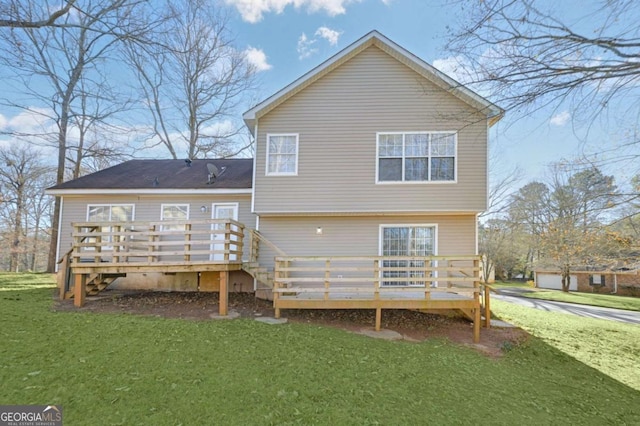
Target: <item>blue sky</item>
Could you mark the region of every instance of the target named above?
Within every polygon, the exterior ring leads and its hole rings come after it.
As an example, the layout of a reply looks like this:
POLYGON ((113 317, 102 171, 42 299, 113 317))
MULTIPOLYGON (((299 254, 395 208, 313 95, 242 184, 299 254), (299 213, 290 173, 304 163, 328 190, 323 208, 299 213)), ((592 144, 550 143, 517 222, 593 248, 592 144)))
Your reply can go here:
MULTIPOLYGON (((262 99, 283 87, 368 32, 375 29, 405 48, 445 72, 451 72, 450 54, 444 51, 448 26, 454 26, 460 15, 462 3, 439 0, 225 0, 231 8, 230 29, 236 33, 238 45, 253 49, 259 67, 264 69, 260 74, 261 92, 258 98, 262 99)), ((532 179, 545 179, 548 163, 572 158, 598 149, 604 139, 616 139, 615 131, 606 133, 597 122, 588 129, 573 122, 571 110, 559 108, 555 110, 542 110, 523 119, 515 120, 509 114, 492 130, 491 141, 493 150, 501 154, 494 166, 507 172, 517 165, 523 172, 523 184, 532 179)), ((630 179, 632 172, 627 173, 625 168, 615 168, 619 183, 630 179)), ((572 1, 561 4, 566 10, 579 10, 579 2, 572 1)))
MULTIPOLYGON (((262 100, 282 88, 370 31, 375 29, 405 48, 455 78, 450 54, 444 51, 448 26, 454 26, 466 1, 426 0, 219 0, 229 8, 229 29, 235 34, 237 48, 245 51, 258 70, 259 92, 255 99, 262 100)), ((589 128, 588 137, 585 125, 575 125, 570 108, 553 110, 542 110, 516 122, 508 110, 504 119, 493 128, 491 134, 491 147, 493 152, 499 153, 498 160, 491 165, 497 176, 518 166, 523 172, 521 185, 533 179, 544 179, 549 163, 578 156, 601 148, 603 144, 615 143, 621 131, 611 127, 605 132, 598 122, 589 128)), ((38 126, 45 127, 34 114, 20 114, 13 110, 1 109, 0 114, 0 128, 27 129, 38 126)), ((620 185, 637 172, 637 167, 618 166, 606 171, 615 174, 620 185)), ((579 0, 567 0, 558 4, 569 17, 572 10, 581 11, 579 0)), ((11 88, 5 88, 5 94, 10 92, 11 88)), ((47 105, 35 105, 37 109, 47 105)))

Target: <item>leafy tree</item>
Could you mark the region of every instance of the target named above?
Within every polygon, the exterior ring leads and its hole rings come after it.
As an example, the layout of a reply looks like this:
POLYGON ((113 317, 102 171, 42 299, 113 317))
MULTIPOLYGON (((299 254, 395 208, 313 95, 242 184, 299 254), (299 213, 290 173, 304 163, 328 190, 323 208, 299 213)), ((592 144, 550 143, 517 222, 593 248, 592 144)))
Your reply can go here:
POLYGON ((577 265, 599 265, 611 259, 612 243, 611 235, 607 232, 602 220, 604 214, 611 210, 618 195, 613 177, 604 175, 598 168, 591 168, 572 173, 557 165, 552 168, 553 174, 548 209, 549 220, 541 236, 541 246, 545 260, 561 270, 563 291, 569 291, 570 270, 577 265))

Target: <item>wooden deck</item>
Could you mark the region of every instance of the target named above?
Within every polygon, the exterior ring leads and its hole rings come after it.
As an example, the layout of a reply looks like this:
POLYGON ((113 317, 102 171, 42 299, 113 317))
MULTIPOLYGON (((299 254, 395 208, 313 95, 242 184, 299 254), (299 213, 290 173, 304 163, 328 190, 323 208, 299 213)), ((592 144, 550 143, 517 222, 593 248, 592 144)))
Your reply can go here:
MULTIPOLYGON (((227 288, 229 271, 240 270, 242 266, 244 227, 242 223, 229 219, 222 220, 135 222, 88 222, 72 224, 73 248, 64 256, 62 270, 74 276, 74 285, 73 294, 75 306, 80 306, 84 304, 88 284, 101 277, 111 278, 129 273, 160 272, 172 273, 177 272, 197 272, 220 271, 220 315, 227 315, 227 288)), ((61 280, 61 284, 69 283, 70 279, 65 276, 61 280)), ((61 288, 61 294, 66 295, 68 288, 61 288)))
MULTIPOLYGON (((474 341, 479 341, 481 321, 481 293, 479 256, 442 256, 420 257, 398 256, 348 257, 283 257, 276 257, 275 276, 273 292, 276 317, 280 316, 282 309, 376 309, 375 329, 380 330, 382 309, 405 309, 428 310, 454 309, 462 312, 474 321, 474 341)), ((488 293, 485 292, 485 307, 488 308, 488 293)), ((484 315, 489 318, 487 311, 484 315)))
POLYGON ((474 342, 479 340, 481 320, 481 308, 485 309, 486 327, 489 325, 489 293, 484 290, 484 304, 481 305, 480 256, 430 256, 300 257, 288 256, 256 231, 246 232, 243 224, 233 220, 220 220, 136 222, 86 222, 73 224, 73 248, 63 257, 59 282, 62 297, 74 297, 75 306, 83 306, 87 294, 94 294, 105 288, 114 280, 129 273, 160 272, 168 273, 220 271, 220 315, 227 315, 229 271, 243 269, 264 285, 273 299, 276 318, 280 316, 283 309, 374 309, 376 313, 375 329, 380 330, 382 309, 459 310, 472 320, 474 325, 474 342), (273 270, 260 265, 258 252, 261 244, 265 244, 278 253, 273 270), (242 262, 245 237, 248 242, 248 262, 242 262))

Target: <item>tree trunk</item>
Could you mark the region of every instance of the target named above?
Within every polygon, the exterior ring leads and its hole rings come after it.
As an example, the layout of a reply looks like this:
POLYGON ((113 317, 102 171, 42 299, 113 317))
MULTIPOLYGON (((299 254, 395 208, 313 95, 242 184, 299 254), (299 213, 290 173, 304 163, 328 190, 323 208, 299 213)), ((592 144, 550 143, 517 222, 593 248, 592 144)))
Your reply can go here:
POLYGON ((562 291, 565 292, 569 292, 570 286, 570 267, 566 265, 562 267, 562 291))

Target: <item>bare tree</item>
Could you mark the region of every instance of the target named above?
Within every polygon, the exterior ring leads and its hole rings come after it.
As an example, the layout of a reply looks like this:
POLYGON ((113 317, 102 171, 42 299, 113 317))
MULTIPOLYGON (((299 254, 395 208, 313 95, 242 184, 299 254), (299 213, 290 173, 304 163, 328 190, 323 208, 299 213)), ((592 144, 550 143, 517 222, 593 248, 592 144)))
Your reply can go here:
POLYGON ((61 18, 70 13, 77 0, 70 0, 59 2, 56 5, 46 9, 38 8, 35 11, 32 3, 18 0, 4 0, 0 2, 0 27, 25 28, 35 28, 65 26, 61 18))
POLYGON ((592 113, 599 113, 613 102, 622 99, 633 106, 636 116, 638 107, 638 82, 640 78, 640 27, 636 24, 640 18, 640 3, 630 0, 587 1, 583 3, 579 11, 572 5, 565 5, 561 2, 542 3, 531 0, 488 0, 475 2, 465 2, 467 14, 460 26, 452 29, 447 48, 460 58, 473 84, 481 84, 495 96, 497 102, 507 109, 536 109, 551 104, 557 106, 565 101, 572 101, 576 110, 583 109, 592 113), (562 6, 570 8, 573 21, 569 23, 562 20, 562 6))
MULTIPOLYGON (((87 112, 87 108, 82 106, 82 102, 88 99, 86 95, 92 93, 94 101, 102 98, 104 92, 100 86, 91 82, 104 82, 102 71, 106 67, 116 45, 125 38, 141 39, 147 30, 155 25, 139 8, 146 6, 143 0, 115 0, 105 1, 79 0, 72 3, 73 13, 66 13, 56 19, 56 27, 46 26, 39 28, 30 27, 0 30, 0 57, 7 69, 13 71, 13 83, 21 95, 21 103, 5 100, 5 105, 43 115, 54 123, 53 129, 45 129, 37 134, 19 134, 12 131, 14 137, 26 137, 32 143, 37 140, 55 146, 57 151, 57 165, 56 184, 64 181, 70 146, 70 128, 75 124, 86 130, 86 125, 102 121, 100 117, 93 116, 91 123, 78 118, 87 112)), ((52 237, 48 267, 51 272, 55 265, 55 253, 60 203, 56 198, 52 222, 52 237)), ((22 2, 20 7, 34 16, 41 16, 51 11, 50 5, 33 0, 22 2)), ((73 168, 75 176, 85 155, 84 148, 76 149, 76 164, 73 168)))
POLYGON ((238 107, 246 101, 253 86, 254 68, 247 63, 245 54, 234 47, 232 36, 227 26, 225 11, 209 0, 189 0, 184 2, 169 2, 167 6, 170 17, 155 37, 156 43, 151 45, 130 44, 127 54, 127 60, 137 72, 141 92, 153 123, 153 133, 150 139, 150 146, 164 146, 174 159, 184 154, 189 158, 212 156, 221 157, 234 156, 248 147, 248 143, 239 143, 244 127, 238 120, 238 107))
POLYGON ((10 254, 9 270, 18 272, 21 264, 21 255, 26 253, 30 250, 26 243, 27 232, 24 231, 29 227, 29 215, 33 213, 37 214, 38 223, 33 226, 37 228, 35 235, 37 240, 39 231, 42 227, 43 214, 44 210, 36 212, 31 209, 36 208, 44 209, 44 204, 33 203, 41 197, 47 185, 52 182, 46 178, 51 176, 52 168, 44 165, 37 152, 27 147, 14 145, 8 148, 0 148, 0 187, 2 191, 2 214, 6 227, 10 228, 10 245, 7 250, 10 254))

